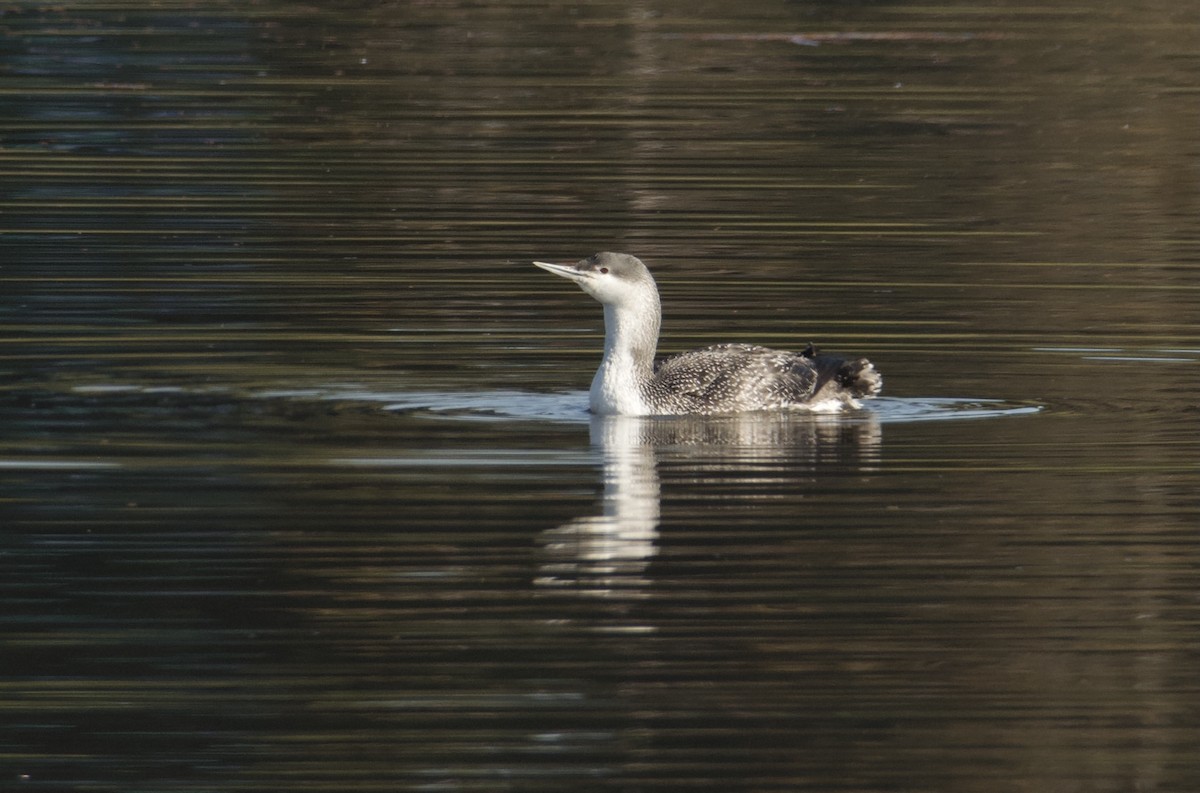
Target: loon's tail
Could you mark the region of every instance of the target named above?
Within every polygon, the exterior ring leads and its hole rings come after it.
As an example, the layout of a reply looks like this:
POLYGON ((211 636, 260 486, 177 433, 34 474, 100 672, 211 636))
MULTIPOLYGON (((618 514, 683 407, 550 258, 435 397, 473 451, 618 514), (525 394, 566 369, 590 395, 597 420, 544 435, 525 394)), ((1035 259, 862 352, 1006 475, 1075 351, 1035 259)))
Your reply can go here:
POLYGON ((878 395, 882 389, 882 376, 868 359, 863 358, 852 361, 844 361, 838 370, 837 377, 838 382, 856 398, 871 397, 878 395))
POLYGON ((862 358, 850 361, 831 355, 823 355, 811 342, 801 354, 811 361, 817 372, 817 381, 815 390, 818 394, 835 382, 838 390, 854 399, 872 397, 878 395, 882 389, 882 376, 868 359, 862 358))

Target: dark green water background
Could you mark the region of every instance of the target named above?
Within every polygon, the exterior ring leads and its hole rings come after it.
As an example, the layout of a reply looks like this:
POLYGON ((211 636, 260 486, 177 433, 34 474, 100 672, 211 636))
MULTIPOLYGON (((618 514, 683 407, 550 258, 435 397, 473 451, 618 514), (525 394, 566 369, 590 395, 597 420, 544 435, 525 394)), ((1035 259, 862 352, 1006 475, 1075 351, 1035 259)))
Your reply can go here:
POLYGON ((10 4, 0 9, 0 789, 52 791, 746 791, 1116 792, 1200 790, 1200 13, 1191 2, 825 2, 178 2, 10 4), (637 253, 655 269, 666 306, 664 353, 724 340, 868 353, 885 375, 886 399, 843 419, 588 420, 585 391, 600 352, 600 307, 528 260, 573 260, 602 248, 637 253))

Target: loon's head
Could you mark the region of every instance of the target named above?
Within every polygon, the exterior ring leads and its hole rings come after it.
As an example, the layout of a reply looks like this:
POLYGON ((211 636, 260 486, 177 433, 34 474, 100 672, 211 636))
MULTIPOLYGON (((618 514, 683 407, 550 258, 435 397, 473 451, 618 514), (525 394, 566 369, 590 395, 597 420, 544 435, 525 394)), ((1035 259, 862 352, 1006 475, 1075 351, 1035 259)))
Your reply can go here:
POLYGON ((630 254, 608 252, 599 252, 572 265, 562 265, 536 261, 532 263, 543 269, 573 281, 584 291, 604 305, 627 305, 645 300, 647 294, 657 295, 654 279, 643 262, 630 254))

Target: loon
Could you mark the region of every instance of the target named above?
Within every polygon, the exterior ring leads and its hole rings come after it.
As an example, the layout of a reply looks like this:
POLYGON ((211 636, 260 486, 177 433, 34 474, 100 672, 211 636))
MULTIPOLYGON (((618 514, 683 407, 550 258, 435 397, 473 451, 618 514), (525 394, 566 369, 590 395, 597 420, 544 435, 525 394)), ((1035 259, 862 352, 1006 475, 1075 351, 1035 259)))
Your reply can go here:
POLYGON ((847 360, 819 353, 813 345, 798 353, 745 344, 721 344, 677 355, 654 363, 662 314, 656 284, 647 266, 634 255, 601 251, 570 266, 537 261, 533 265, 572 281, 604 306, 605 338, 603 358, 591 384, 589 399, 591 412, 603 415, 714 415, 766 410, 797 409, 825 412, 860 406, 858 400, 879 394, 883 379, 868 359, 847 360))

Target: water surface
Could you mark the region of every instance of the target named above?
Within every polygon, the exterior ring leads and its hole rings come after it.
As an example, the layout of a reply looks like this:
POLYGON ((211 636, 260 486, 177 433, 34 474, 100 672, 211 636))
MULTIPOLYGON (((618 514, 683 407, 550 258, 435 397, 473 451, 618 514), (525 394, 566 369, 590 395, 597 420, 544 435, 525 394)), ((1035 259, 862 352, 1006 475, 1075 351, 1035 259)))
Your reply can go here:
POLYGON ((0 778, 25 789, 119 791, 301 790, 1194 791, 1200 784, 1200 699, 1196 692, 1200 493, 1200 177, 1200 19, 1185 5, 1098 3, 1040 9, 1021 4, 595 3, 577 4, 187 4, 15 7, 4 12, 0 137, 0 586, 4 599, 0 778), (727 340, 868 354, 885 375, 885 396, 850 414, 657 419, 593 419, 584 406, 602 335, 600 307, 529 260, 573 260, 603 248, 634 252, 653 266, 666 306, 663 353, 727 340))

